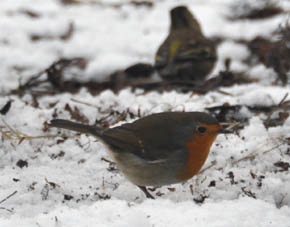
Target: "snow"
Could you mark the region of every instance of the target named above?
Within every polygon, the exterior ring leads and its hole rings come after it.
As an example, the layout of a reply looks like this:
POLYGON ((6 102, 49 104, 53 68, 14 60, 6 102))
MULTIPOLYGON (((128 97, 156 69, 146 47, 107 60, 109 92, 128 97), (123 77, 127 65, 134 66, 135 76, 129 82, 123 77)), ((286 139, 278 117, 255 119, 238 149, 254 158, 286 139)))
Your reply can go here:
MULTIPOLYGON (((18 144, 18 139, 10 140, 2 137, 0 144, 0 201, 15 191, 18 192, 0 204, 0 227, 13 226, 69 227, 80 226, 195 226, 238 227, 243 226, 290 227, 290 171, 282 171, 273 164, 281 161, 290 163, 289 147, 281 138, 290 138, 290 117, 281 126, 265 128, 263 121, 268 117, 263 114, 257 115, 244 108, 238 113, 243 117, 250 118, 249 123, 237 134, 218 136, 213 146, 204 168, 216 162, 213 166, 185 183, 161 187, 152 192, 156 200, 148 200, 138 188, 130 183, 117 169, 110 169, 110 164, 102 159, 111 160, 106 147, 93 137, 84 135, 78 136, 73 132, 60 131, 70 137, 64 141, 62 137, 25 140, 18 144), (15 164, 20 160, 27 161, 28 165, 21 168, 15 164), (255 158, 242 159, 249 154, 255 158)), ((263 21, 229 22, 225 16, 229 14, 231 0, 157 1, 152 8, 146 7, 136 7, 119 0, 63 6, 58 0, 0 0, 0 6, 0 42, 0 92, 4 93, 17 87, 20 79, 24 82, 31 75, 44 69, 53 62, 61 57, 85 57, 89 59, 89 66, 83 73, 83 80, 91 79, 102 80, 110 73, 138 62, 153 63, 155 52, 167 33, 169 23, 168 10, 177 5, 187 5, 199 20, 206 35, 210 36, 221 35, 228 38, 219 47, 218 51, 220 58, 212 76, 224 69, 223 60, 228 57, 232 58, 232 69, 238 71, 247 70, 251 78, 266 78, 259 82, 246 85, 237 85, 210 92, 205 95, 190 93, 184 94, 172 91, 161 94, 155 91, 144 94, 140 91, 133 92, 128 88, 116 94, 108 90, 94 97, 84 89, 75 94, 65 93, 52 96, 45 96, 38 99, 39 107, 34 107, 32 98, 29 94, 22 97, 0 95, 0 109, 8 100, 13 99, 11 108, 0 123, 0 131, 8 131, 4 121, 17 130, 31 136, 54 135, 61 130, 52 129, 43 132, 44 122, 51 120, 56 113, 58 118, 71 119, 71 114, 64 109, 67 103, 72 109, 76 107, 93 124, 107 115, 106 111, 111 108, 120 113, 126 111, 143 116, 153 113, 167 111, 204 111, 208 108, 228 103, 232 105, 277 105, 289 90, 289 85, 284 87, 271 84, 276 80, 274 71, 262 65, 256 65, 250 68, 242 62, 251 54, 244 45, 234 43, 231 39, 250 39, 258 35, 268 35, 286 18, 279 16, 263 21), (72 20, 75 28, 72 38, 66 41, 55 38, 50 40, 31 41, 30 35, 35 34, 57 37, 63 34, 72 20), (39 14, 39 18, 31 18, 19 11, 28 9, 39 14), (111 5, 122 3, 120 8, 111 5)), ((128 117, 115 125, 136 120, 128 117)), ((289 4, 283 3, 285 8, 289 8, 289 4)))
POLYGON ((40 215, 36 218, 24 218, 16 215, 11 222, 4 220, 2 225, 3 227, 22 224, 20 226, 45 226, 49 227, 62 226, 108 226, 117 227, 138 226, 142 227, 157 226, 163 227, 170 226, 182 226, 186 227, 193 226, 212 226, 212 224, 217 227, 231 227, 250 226, 257 225, 265 227, 280 226, 287 226, 289 212, 284 208, 278 211, 273 205, 258 200, 254 200, 247 198, 242 198, 237 201, 225 201, 214 203, 208 203, 202 206, 195 205, 191 202, 181 202, 178 207, 174 202, 169 200, 153 201, 148 200, 144 201, 142 205, 138 204, 130 204, 124 201, 113 199, 109 201, 97 202, 90 206, 81 206, 77 209, 60 206, 49 214, 44 214, 40 215), (208 220, 212 220, 210 225, 208 220))

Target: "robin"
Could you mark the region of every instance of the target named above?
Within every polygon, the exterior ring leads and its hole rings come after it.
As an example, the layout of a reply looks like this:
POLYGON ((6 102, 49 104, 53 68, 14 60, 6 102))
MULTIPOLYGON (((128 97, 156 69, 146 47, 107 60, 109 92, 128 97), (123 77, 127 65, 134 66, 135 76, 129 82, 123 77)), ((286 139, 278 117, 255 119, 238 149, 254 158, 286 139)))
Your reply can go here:
POLYGON ((155 67, 162 79, 167 80, 189 80, 198 83, 203 82, 207 75, 211 72, 215 65, 217 59, 215 43, 204 36, 200 25, 196 18, 195 18, 185 6, 180 6, 172 9, 170 12, 171 22, 169 34, 158 50, 155 59, 155 67))
POLYGON ((129 180, 140 188, 145 194, 147 198, 155 199, 147 190, 145 186, 161 186, 183 182, 191 178, 198 173, 206 160, 210 150, 211 146, 218 134, 225 133, 231 133, 231 131, 222 127, 222 125, 213 117, 206 113, 200 112, 164 112, 162 113, 153 114, 137 120, 132 123, 127 123, 120 126, 108 129, 102 129, 87 125, 72 122, 67 120, 57 119, 51 121, 49 126, 71 130, 93 135, 99 139, 106 145, 118 167, 129 180))

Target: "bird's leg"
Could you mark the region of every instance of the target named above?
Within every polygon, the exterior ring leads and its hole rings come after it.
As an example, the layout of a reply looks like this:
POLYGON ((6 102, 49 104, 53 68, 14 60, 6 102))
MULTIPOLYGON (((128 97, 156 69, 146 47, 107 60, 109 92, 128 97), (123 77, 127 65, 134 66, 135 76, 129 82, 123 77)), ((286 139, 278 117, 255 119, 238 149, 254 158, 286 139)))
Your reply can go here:
POLYGON ((144 193, 145 194, 147 198, 154 199, 155 199, 147 190, 145 186, 138 186, 144 193))

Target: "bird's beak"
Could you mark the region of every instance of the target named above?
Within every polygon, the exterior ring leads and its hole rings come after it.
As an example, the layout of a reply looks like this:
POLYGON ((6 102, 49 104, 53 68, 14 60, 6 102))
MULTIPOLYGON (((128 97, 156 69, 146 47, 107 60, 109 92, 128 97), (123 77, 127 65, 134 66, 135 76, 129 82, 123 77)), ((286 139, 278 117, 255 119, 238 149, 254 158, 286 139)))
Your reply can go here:
POLYGON ((218 130, 218 133, 221 134, 229 134, 233 133, 232 127, 233 128, 235 127, 240 124, 238 122, 234 122, 232 123, 221 123, 222 128, 218 130))

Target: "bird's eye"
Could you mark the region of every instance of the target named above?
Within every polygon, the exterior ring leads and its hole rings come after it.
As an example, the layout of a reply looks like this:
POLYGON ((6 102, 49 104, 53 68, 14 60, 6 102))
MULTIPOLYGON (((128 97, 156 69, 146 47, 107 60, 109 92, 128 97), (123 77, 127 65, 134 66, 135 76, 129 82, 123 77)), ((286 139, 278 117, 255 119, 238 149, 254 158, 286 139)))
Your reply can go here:
POLYGON ((206 132, 207 130, 207 128, 202 126, 199 126, 197 129, 198 132, 202 134, 206 132))

